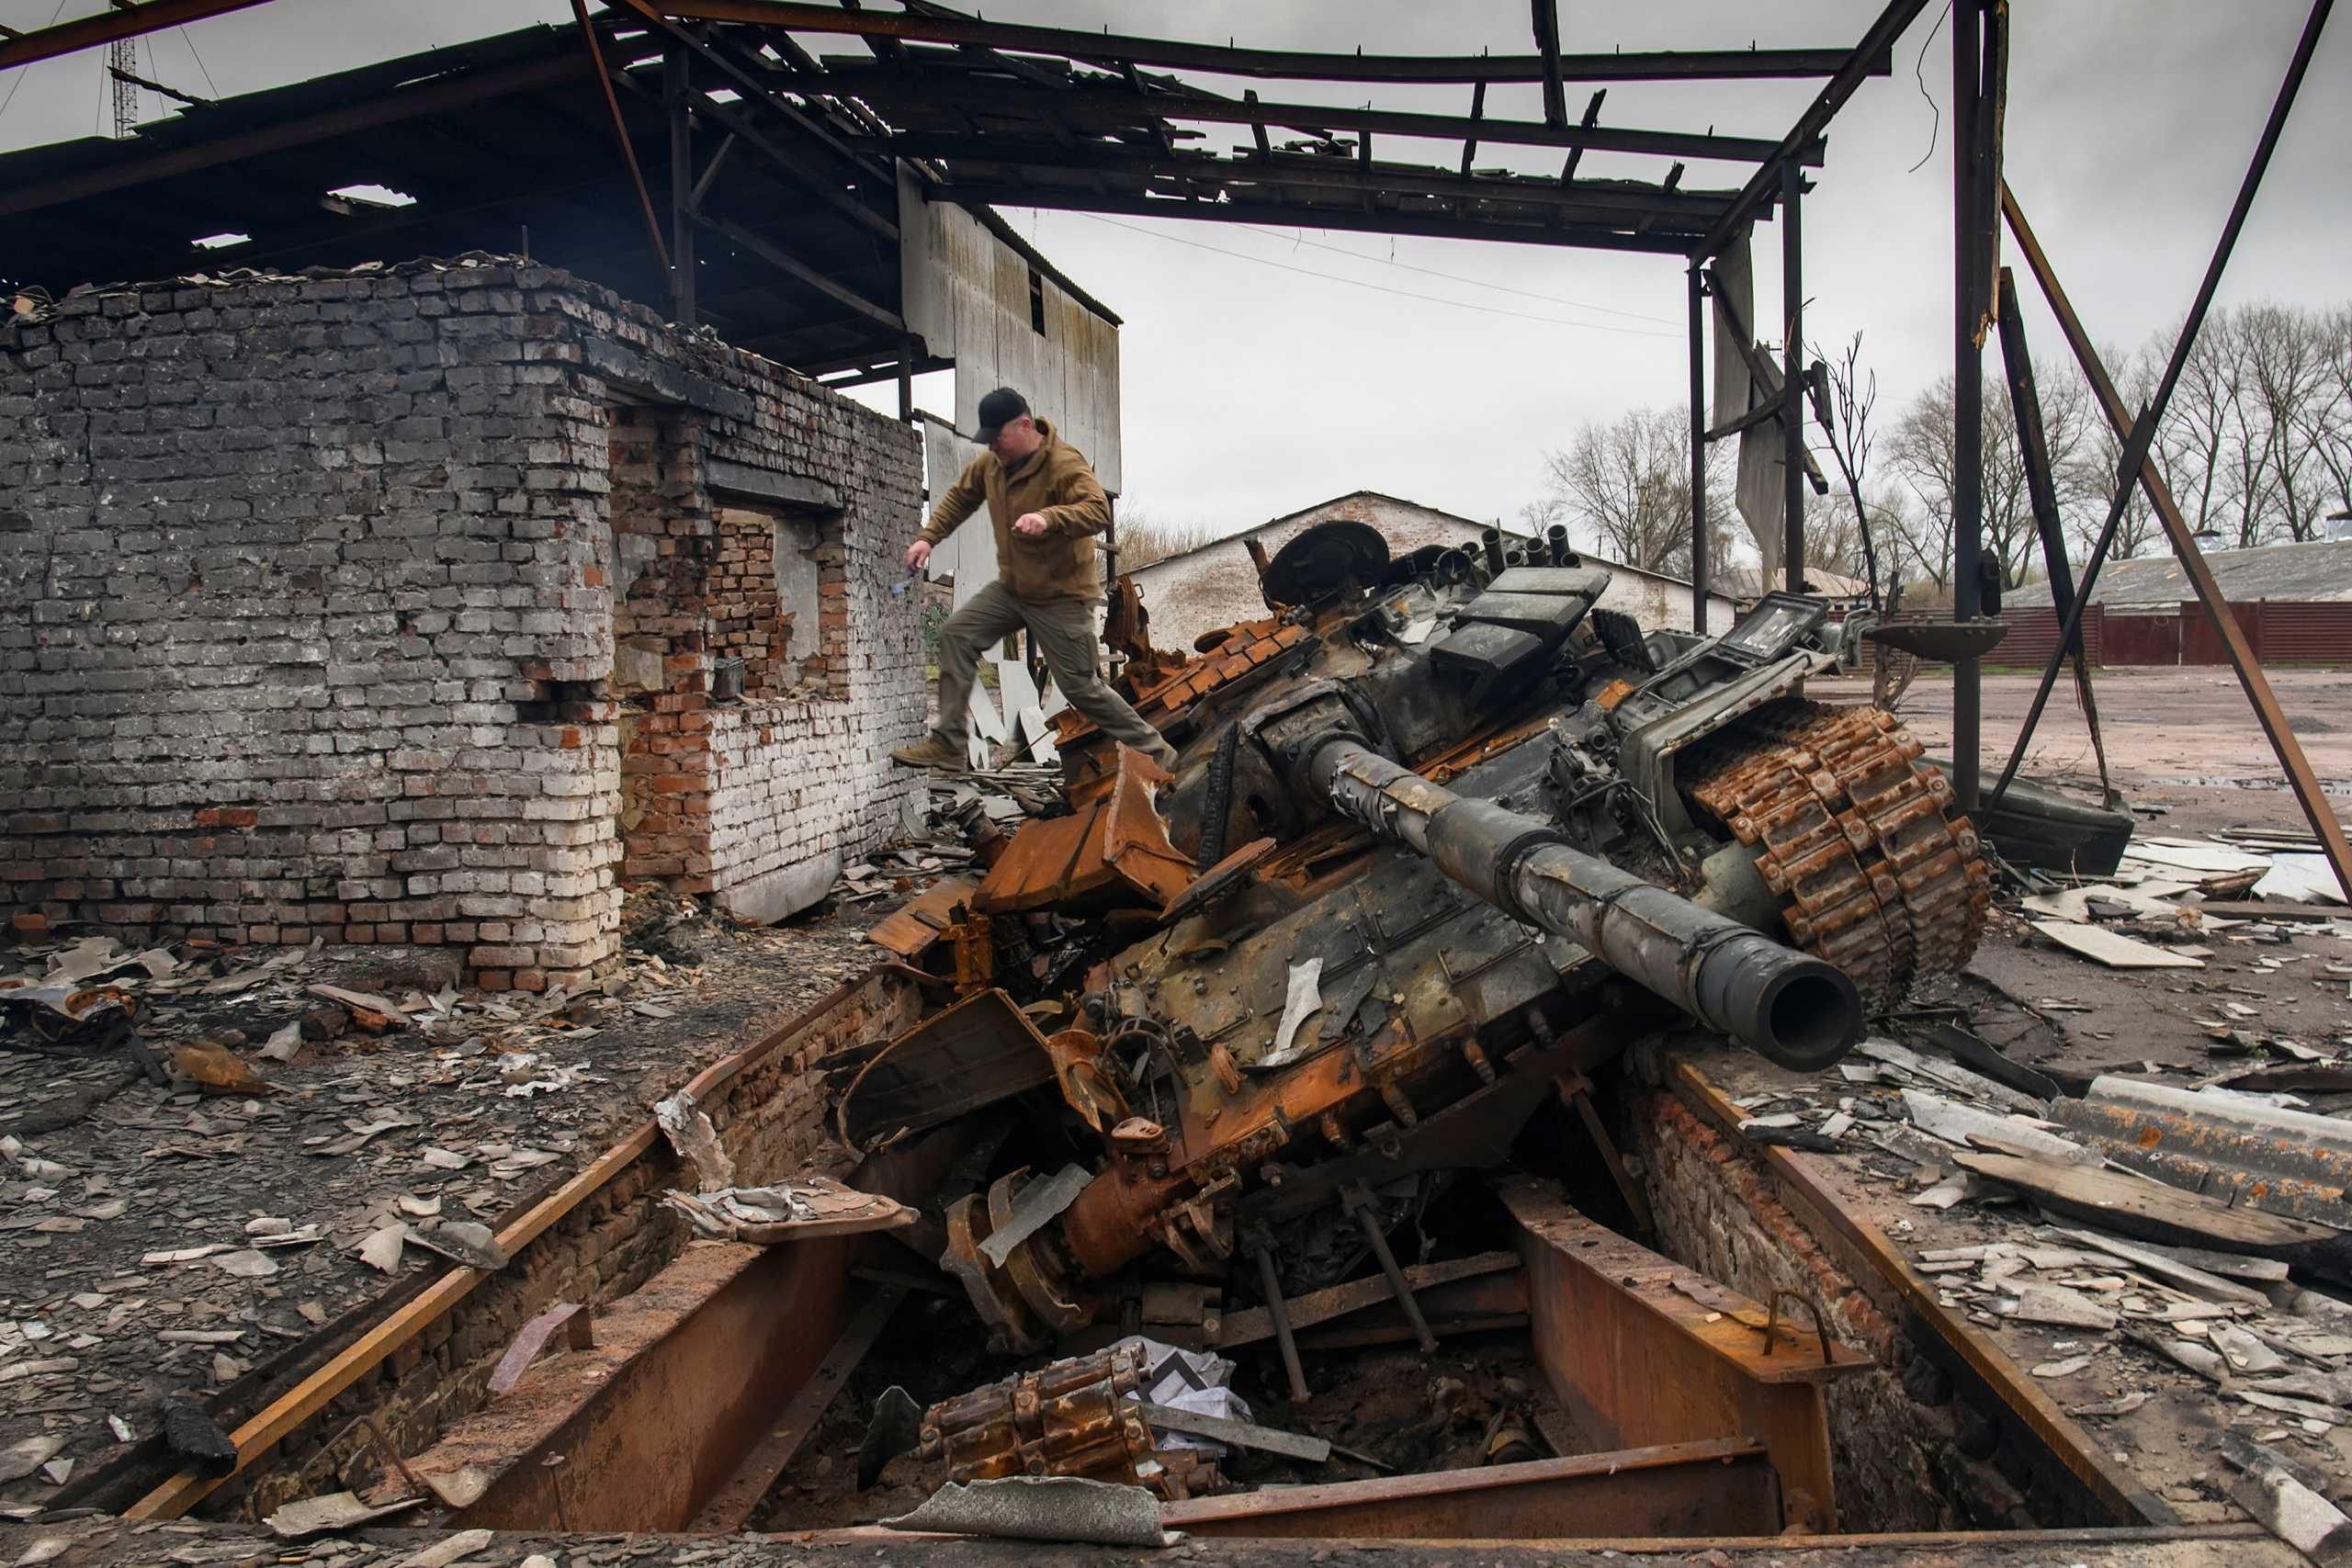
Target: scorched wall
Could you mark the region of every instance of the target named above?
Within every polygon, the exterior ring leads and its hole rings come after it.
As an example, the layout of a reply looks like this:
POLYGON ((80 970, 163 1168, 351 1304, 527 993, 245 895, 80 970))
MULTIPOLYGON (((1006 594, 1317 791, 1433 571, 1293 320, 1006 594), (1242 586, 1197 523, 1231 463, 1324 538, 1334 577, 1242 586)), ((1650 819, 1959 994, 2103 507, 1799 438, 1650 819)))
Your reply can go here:
POLYGON ((85 294, 0 327, 0 866, 20 920, 89 920, 139 941, 192 933, 244 942, 407 942, 459 946, 483 983, 537 988, 616 951, 621 865, 758 914, 776 914, 819 875, 809 863, 886 834, 907 789, 885 753, 921 728, 918 619, 888 592, 921 508, 921 447, 905 426, 551 269, 492 260, 320 276, 180 281, 85 294))

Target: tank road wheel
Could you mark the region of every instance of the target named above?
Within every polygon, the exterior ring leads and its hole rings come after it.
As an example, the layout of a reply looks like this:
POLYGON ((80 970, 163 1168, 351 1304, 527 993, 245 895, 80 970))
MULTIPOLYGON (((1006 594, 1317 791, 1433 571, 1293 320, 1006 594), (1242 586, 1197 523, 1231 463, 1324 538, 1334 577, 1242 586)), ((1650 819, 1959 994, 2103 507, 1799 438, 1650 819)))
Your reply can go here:
POLYGON ((944 1214, 949 1241, 939 1263, 961 1280, 977 1312, 989 1326, 992 1348, 1021 1354, 1034 1354, 1044 1350, 1049 1342, 1008 1278, 978 1248, 992 1232, 986 1209, 978 1195, 967 1195, 951 1204, 944 1214))
POLYGON ((1873 1014, 1895 1008, 1922 976, 1957 971, 1973 953, 1987 916, 1991 881, 1973 824, 1952 812, 1953 792, 1938 770, 1918 761, 1924 748, 1892 715, 1873 708, 1839 707, 1791 698, 1768 705, 1692 747, 1684 755, 1680 775, 1685 795, 1751 851, 1797 945, 1847 972, 1873 1014))
MULTIPOLYGON (((1047 1236, 1042 1230, 1013 1247, 1006 1255, 1003 1270, 1032 1314, 1057 1336, 1070 1334, 1091 1323, 1093 1314, 1089 1305, 1067 1298, 1074 1293, 1064 1290, 1042 1247, 1047 1236)), ((1032 1179, 1024 1170, 1009 1173, 992 1184, 987 1196, 990 1235, 1011 1224, 1016 1199, 1032 1179)))

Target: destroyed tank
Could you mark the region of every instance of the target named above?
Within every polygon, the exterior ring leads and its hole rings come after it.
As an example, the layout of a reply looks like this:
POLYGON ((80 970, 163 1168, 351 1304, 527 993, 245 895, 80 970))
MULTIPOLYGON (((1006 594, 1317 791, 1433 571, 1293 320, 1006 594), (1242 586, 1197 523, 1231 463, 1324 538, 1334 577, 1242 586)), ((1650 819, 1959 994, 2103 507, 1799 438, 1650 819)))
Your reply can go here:
POLYGON ((1692 1023, 1800 1071, 1826 1070, 1858 1042, 1865 1018, 1969 958, 1986 914, 1990 881, 1974 832, 1915 739, 1886 711, 1810 701, 1804 686, 1838 660, 1822 603, 1771 592, 1716 637, 1648 629, 1602 603, 1612 574, 1571 554, 1560 531, 1522 551, 1429 547, 1397 558, 1373 528, 1330 521, 1255 561, 1269 616, 1205 636, 1190 656, 1154 650, 1133 582, 1117 585, 1107 630, 1124 694, 1181 751, 1173 776, 1065 713, 1057 732, 1069 809, 1001 835, 976 811, 979 883, 935 889, 910 952, 951 953, 958 1002, 839 1074, 841 1132, 860 1148, 1019 1096, 1046 1102, 1088 1155, 1048 1178, 1012 1170, 947 1210, 943 1255, 1004 1348, 1035 1351, 1093 1320, 1110 1282, 1142 1258, 1201 1278, 1238 1272, 1271 1297, 1343 1278, 1450 1171, 1498 1164, 1547 1099, 1569 1099, 1613 1169, 1586 1077, 1645 1035, 1692 1023))

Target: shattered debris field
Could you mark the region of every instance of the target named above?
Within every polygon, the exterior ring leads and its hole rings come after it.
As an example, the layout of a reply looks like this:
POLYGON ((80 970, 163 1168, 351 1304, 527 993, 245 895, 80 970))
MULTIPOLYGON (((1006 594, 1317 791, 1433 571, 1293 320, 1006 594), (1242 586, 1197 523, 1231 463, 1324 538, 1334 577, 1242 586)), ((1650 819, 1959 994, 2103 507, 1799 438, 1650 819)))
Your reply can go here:
MULTIPOLYGON (((0 1446, 13 1562, 729 1562, 924 1553, 1059 1561, 1146 1549, 1266 1562, 1380 1547, 1465 1563, 1622 1554, 1671 1562, 2283 1562, 2280 1512, 2352 1484, 2352 925, 2288 803, 2193 728, 2194 672, 2107 682, 2109 753, 2129 813, 2102 812, 2054 723, 2034 810, 2079 814, 2097 868, 1981 840, 1930 786, 1938 686, 1917 685, 1917 739, 1809 637, 1640 640, 1591 606, 1607 574, 1539 560, 1499 591, 1454 566, 1382 562, 1351 536, 1292 569, 1295 610, 1191 658, 1129 638, 1125 684, 1183 751, 1173 777, 1062 716, 1058 763, 932 779, 903 838, 847 865, 829 901, 780 927, 731 920, 648 884, 629 891, 618 962, 546 993, 472 990, 434 949, 122 942, 25 921, 3 980, 0 1446), (1865 946, 1802 897, 1788 826, 1827 788, 1865 819, 1930 823, 1932 860, 1867 831, 1831 842, 1926 889, 1905 946, 1865 946), (1519 657, 1481 616, 1506 614, 1557 651, 1537 687, 1430 705, 1422 659, 1519 657), (1643 738, 1660 722, 1690 731, 1668 827, 1643 738), (1810 757, 1825 784, 1801 798, 1774 781, 1810 757), (1602 896, 1641 929, 1576 922, 1602 896)), ((2290 708, 2332 708, 2338 677, 2282 678, 2290 708)))

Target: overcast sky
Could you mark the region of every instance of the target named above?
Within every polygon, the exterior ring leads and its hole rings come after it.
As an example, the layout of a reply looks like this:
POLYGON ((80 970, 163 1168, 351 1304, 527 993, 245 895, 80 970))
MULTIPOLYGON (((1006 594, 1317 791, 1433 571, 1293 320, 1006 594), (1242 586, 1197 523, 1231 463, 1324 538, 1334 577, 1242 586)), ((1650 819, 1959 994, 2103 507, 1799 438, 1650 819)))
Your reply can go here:
MULTIPOLYGON (((1234 529, 1362 487, 1384 491, 1483 519, 1511 513, 1539 492, 1541 454, 1586 422, 1684 397, 1683 273, 1676 258, 1007 209, 1066 271, 1121 314, 1126 506, 1165 522, 1234 529)), ((2105 344, 2132 345, 2179 316, 2193 292, 2306 14, 2298 0, 2030 0, 2014 6, 2007 176, 2093 333, 2105 344)), ((1870 81, 1836 122, 1804 214, 1808 337, 1829 344, 1860 329, 1888 406, 1899 403, 1951 367, 1949 28, 1932 9, 1898 42, 1894 75, 1870 81)), ((229 95, 569 15, 551 0, 281 0, 148 39, 148 72, 197 93, 229 95)), ((2223 285, 2222 299, 2331 305, 2352 297, 2352 21, 2339 20, 2324 41, 2223 285)), ((1178 9, 1091 0, 992 0, 989 17, 1291 48, 1458 53, 1532 50, 1524 0, 1374 0, 1355 4, 1201 0, 1178 9)), ((1876 0, 1763 6, 1724 0, 1580 0, 1560 6, 1566 50, 1849 46, 1876 15, 1876 0)), ((1612 85, 1603 124, 1781 136, 1818 83, 1612 85)), ((103 51, 0 75, 0 149, 88 135, 104 124, 103 51)), ((1282 89, 1300 100, 1465 112, 1468 87, 1282 89)), ((1756 246, 1759 299, 1777 310, 1779 231, 1765 225, 1756 246)), ((1479 165, 1557 173, 1556 153, 1482 148, 1479 165)), ((1659 178, 1668 160, 1593 155, 1584 173, 1659 178)), ((1380 138, 1379 156, 1453 163, 1459 146, 1380 138)), ((1490 91, 1489 115, 1540 118, 1539 88, 1490 91)), ((57 0, 0 0, 0 22, 28 28, 49 21, 57 0)), ((2056 330, 2023 279, 2036 351, 2046 360, 2064 353, 2056 330)), ((1685 188, 1734 188, 1748 166, 1696 163, 1685 188)), ((1204 146, 1232 146, 1247 128, 1212 128, 1204 146)), ((846 39, 809 39, 819 53, 855 51, 846 39)))

